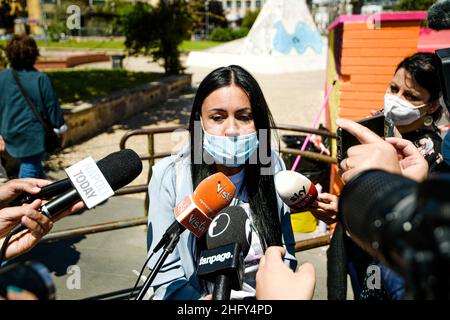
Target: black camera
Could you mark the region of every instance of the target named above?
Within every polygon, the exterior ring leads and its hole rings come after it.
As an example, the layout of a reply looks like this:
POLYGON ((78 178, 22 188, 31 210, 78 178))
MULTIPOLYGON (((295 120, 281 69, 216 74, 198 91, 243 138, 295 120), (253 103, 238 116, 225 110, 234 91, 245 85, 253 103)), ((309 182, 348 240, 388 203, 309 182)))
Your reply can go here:
POLYGON ((437 50, 435 52, 438 58, 437 60, 438 64, 438 71, 440 79, 441 87, 444 103, 450 113, 450 48, 443 49, 437 50))
POLYGON ((8 286, 14 286, 23 289, 35 295, 40 300, 55 300, 55 287, 50 272, 42 263, 28 261, 23 263, 15 263, 0 269, 0 297, 6 297, 8 286))
POLYGON ((374 257, 381 261, 403 276, 405 280, 405 299, 450 299, 450 293, 450 175, 443 175, 432 177, 420 184, 404 177, 378 170, 369 170, 362 173, 347 184, 342 191, 339 203, 340 217, 345 228, 353 241, 374 257))

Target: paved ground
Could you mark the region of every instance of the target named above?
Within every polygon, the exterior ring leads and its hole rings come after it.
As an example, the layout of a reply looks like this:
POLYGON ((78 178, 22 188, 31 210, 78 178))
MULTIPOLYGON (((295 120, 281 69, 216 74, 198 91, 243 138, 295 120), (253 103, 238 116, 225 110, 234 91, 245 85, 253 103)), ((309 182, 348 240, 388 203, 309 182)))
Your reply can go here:
MULTIPOLYGON (((58 299, 80 299, 131 287, 136 279, 133 270, 140 270, 146 256, 146 238, 144 226, 119 230, 40 245, 22 259, 37 259, 43 261, 52 272, 56 284, 58 299), (79 289, 74 277, 79 270, 81 277, 79 289)), ((99 159, 114 151, 119 150, 119 140, 127 130, 144 127, 156 127, 187 122, 196 87, 206 74, 212 70, 196 68, 186 70, 193 75, 193 90, 186 91, 179 96, 113 126, 105 132, 89 140, 65 149, 61 154, 52 157, 47 163, 47 173, 56 180, 64 177, 63 169, 89 155, 95 159, 99 159)), ((272 76, 254 74, 261 86, 277 123, 283 123, 310 126, 322 100, 324 83, 324 72, 272 76)), ((110 199, 107 203, 91 211, 65 218, 56 224, 55 230, 140 216, 144 215, 143 194, 125 196, 110 199)), ((296 254, 300 262, 310 261, 317 267, 317 285, 314 299, 326 299, 326 248, 319 248, 296 254)), ((125 61, 126 69, 145 71, 158 71, 160 67, 143 58, 130 58, 125 61)), ((169 134, 157 139, 156 148, 162 151, 174 144, 169 134)), ((146 140, 142 139, 130 140, 129 146, 139 153, 145 153, 146 140)), ((144 172, 133 184, 146 183, 146 166, 144 172)), ((96 64, 88 67, 109 67, 109 64, 96 64)), ((296 236, 302 238, 305 234, 296 236)))

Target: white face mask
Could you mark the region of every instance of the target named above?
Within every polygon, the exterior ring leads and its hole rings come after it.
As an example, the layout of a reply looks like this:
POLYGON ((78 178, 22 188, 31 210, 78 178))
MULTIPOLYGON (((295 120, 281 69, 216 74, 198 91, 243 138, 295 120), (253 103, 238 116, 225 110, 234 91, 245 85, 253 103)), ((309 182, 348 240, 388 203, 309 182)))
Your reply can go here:
POLYGON ((386 93, 384 97, 384 114, 387 118, 391 118, 395 125, 408 125, 421 118, 422 116, 419 108, 423 108, 427 104, 423 104, 419 106, 415 106, 408 101, 401 98, 397 96, 392 94, 386 93))

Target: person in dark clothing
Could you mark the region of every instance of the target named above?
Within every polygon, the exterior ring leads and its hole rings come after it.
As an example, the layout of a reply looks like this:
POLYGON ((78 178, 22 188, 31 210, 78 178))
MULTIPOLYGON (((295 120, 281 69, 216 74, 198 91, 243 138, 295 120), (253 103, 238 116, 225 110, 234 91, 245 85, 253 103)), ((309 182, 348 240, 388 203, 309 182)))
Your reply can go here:
POLYGON ((6 49, 6 54, 12 68, 0 72, 0 134, 6 143, 6 150, 11 156, 20 160, 19 178, 45 178, 41 162, 45 154, 45 131, 38 118, 29 105, 13 76, 15 71, 25 91, 46 123, 61 137, 62 147, 65 141, 67 128, 65 124, 62 111, 57 101, 56 96, 49 78, 44 74, 38 71, 33 67, 39 53, 36 43, 31 37, 24 35, 16 35, 9 42, 6 49))

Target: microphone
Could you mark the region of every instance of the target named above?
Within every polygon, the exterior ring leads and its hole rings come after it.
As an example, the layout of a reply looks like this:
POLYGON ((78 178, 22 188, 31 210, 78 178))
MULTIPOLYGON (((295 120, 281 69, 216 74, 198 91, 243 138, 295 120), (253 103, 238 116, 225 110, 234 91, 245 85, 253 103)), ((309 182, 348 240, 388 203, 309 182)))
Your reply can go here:
POLYGON ((244 209, 239 206, 231 206, 224 209, 215 217, 210 226, 206 238, 207 250, 201 251, 197 274, 199 277, 207 281, 214 283, 213 300, 230 300, 231 290, 241 290, 244 277, 244 258, 248 253, 251 241, 249 238, 251 234, 251 230, 250 221, 244 209))
MULTIPOLYGON (((100 161, 97 165, 108 183, 113 190, 119 189, 133 181, 142 171, 142 163, 138 155, 132 149, 126 149, 112 153, 100 161)), ((54 217, 67 209, 72 205, 81 199, 81 198, 77 190, 72 186, 70 190, 41 206, 40 211, 41 213, 50 218, 54 217)), ((21 224, 12 229, 11 233, 15 234, 27 228, 21 224)))
POLYGON ((428 23, 430 28, 436 30, 441 30, 450 29, 450 0, 441 1, 436 3, 429 8, 428 13, 428 23))
MULTIPOLYGON (((25 192, 8 204, 12 207, 15 206, 20 206, 26 203, 31 203, 37 199, 46 199, 44 200, 50 199, 67 191, 74 187, 73 186, 69 178, 64 178, 66 179, 59 180, 41 188, 41 191, 37 194, 30 194, 25 192)), ((103 160, 99 160, 98 166, 99 164, 103 160)))
POLYGON ((318 194, 316 187, 308 178, 296 171, 284 170, 275 174, 274 179, 275 188, 282 201, 294 211, 299 212, 307 210, 317 198, 318 194))
POLYGON ((230 204, 234 196, 236 188, 232 182, 223 173, 219 172, 204 179, 197 187, 192 194, 187 196, 180 201, 174 209, 176 219, 166 231, 159 243, 155 247, 152 252, 156 253, 160 249, 175 235, 180 235, 186 229, 192 232, 197 237, 202 236, 208 228, 212 218, 222 209, 230 204))
MULTIPOLYGON (((43 199, 47 200, 52 198, 72 189, 73 185, 69 178, 64 178, 66 179, 59 180, 41 188, 41 191, 37 194, 30 194, 25 192, 9 203, 10 207, 16 206, 20 206, 26 203, 31 203, 37 199, 43 199)), ((105 160, 108 157, 106 157, 96 162, 96 164, 103 173, 105 166, 105 160)), ((106 163, 106 166, 108 166, 108 163, 106 163)))

